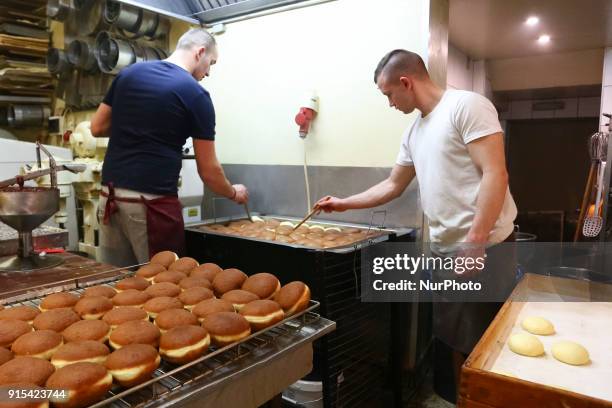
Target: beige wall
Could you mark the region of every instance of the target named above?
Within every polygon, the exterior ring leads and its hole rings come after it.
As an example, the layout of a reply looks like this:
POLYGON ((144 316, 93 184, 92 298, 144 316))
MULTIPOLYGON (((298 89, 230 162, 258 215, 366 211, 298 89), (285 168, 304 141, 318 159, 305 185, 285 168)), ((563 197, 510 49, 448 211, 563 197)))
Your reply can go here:
POLYGON ((588 50, 557 54, 549 54, 531 57, 493 60, 487 62, 493 90, 497 91, 502 90, 534 89, 539 88, 600 84, 602 80, 603 56, 603 49, 588 50))
POLYGON ((306 141, 308 161, 310 165, 354 166, 390 166, 394 164, 403 130, 412 123, 414 116, 407 116, 389 108, 386 98, 380 93, 373 82, 373 72, 382 55, 395 48, 405 48, 420 53, 427 61, 429 2, 397 0, 379 0, 374 8, 369 0, 338 0, 332 2, 252 19, 227 25, 227 31, 217 38, 219 45, 219 61, 203 84, 211 93, 217 112, 217 152, 222 162, 250 164, 302 164, 304 151, 294 119, 306 92, 314 89, 320 98, 320 112, 306 141))

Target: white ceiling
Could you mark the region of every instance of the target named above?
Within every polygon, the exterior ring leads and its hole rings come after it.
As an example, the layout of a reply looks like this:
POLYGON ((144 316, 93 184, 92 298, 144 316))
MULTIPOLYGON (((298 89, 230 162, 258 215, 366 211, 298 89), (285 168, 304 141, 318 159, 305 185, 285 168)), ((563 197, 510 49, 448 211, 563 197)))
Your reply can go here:
POLYGON ((612 0, 450 0, 449 25, 449 41, 474 59, 497 59, 598 48, 612 45, 612 0), (539 25, 529 27, 523 23, 529 15, 537 15, 540 19, 539 25), (552 41, 546 46, 542 46, 536 41, 540 34, 549 34, 552 41))

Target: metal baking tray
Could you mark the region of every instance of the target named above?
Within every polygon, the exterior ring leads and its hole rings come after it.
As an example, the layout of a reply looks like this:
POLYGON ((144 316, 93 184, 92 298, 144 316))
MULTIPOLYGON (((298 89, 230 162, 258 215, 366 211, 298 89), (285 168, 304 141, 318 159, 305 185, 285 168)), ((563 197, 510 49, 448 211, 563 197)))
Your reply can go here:
MULTIPOLYGON (((178 400, 188 398, 194 394, 205 392, 219 384, 234 371, 245 371, 245 362, 251 361, 251 366, 265 357, 269 358, 271 353, 279 354, 304 343, 311 342, 335 329, 335 322, 324 318, 314 311, 320 307, 320 302, 311 300, 308 307, 303 311, 295 314, 270 327, 251 334, 249 337, 222 348, 211 347, 210 352, 191 362, 181 365, 172 364, 163 360, 151 379, 143 383, 126 389, 115 383, 105 399, 91 406, 97 408, 109 406, 116 407, 154 407, 174 405, 178 400), (189 391, 182 389, 189 384, 189 391)), ((144 264, 106 271, 83 278, 57 282, 52 286, 46 285, 31 289, 28 293, 2 299, 4 307, 24 305, 38 307, 43 297, 50 293, 66 291, 79 295, 89 286, 104 284, 112 284, 121 279, 134 275, 136 269, 144 264)))
MULTIPOLYGON (((331 227, 352 227, 371 232, 376 232, 378 235, 366 238, 366 239, 337 247, 325 248, 312 247, 295 244, 237 235, 220 232, 202 227, 214 224, 225 224, 236 221, 247 220, 247 217, 221 217, 223 218, 207 219, 202 222, 186 225, 184 229, 195 232, 212 235, 248 240, 276 245, 317 251, 321 251, 339 253, 349 253, 373 244, 390 240, 390 237, 403 235, 411 233, 414 229, 402 228, 385 228, 384 225, 375 226, 373 223, 373 216, 369 225, 314 219, 309 220, 309 224, 325 225, 331 227)), ((253 213, 251 214, 263 217, 276 219, 280 221, 290 221, 296 223, 302 220, 301 218, 268 214, 264 215, 253 213)))

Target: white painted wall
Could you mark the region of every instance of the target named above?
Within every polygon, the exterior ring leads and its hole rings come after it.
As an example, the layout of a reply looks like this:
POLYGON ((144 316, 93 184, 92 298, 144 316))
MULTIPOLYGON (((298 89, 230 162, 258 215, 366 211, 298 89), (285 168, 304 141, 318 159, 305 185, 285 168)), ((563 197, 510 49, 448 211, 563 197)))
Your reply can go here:
POLYGON ((395 48, 403 48, 418 52, 427 62, 429 1, 379 0, 373 8, 369 0, 338 0, 327 3, 229 24, 225 33, 217 37, 219 48, 219 61, 203 84, 211 93, 217 113, 217 151, 222 163, 261 164, 301 164, 303 160, 303 144, 294 121, 305 92, 314 88, 320 97, 320 110, 306 143, 309 165, 388 167, 394 164, 403 130, 414 121, 415 114, 408 116, 389 108, 387 100, 378 90, 373 81, 373 71, 384 54, 395 48))
POLYGON ((449 42, 448 53, 448 63, 447 88, 451 89, 468 90, 473 90, 473 64, 469 57, 463 52, 450 43, 449 42))

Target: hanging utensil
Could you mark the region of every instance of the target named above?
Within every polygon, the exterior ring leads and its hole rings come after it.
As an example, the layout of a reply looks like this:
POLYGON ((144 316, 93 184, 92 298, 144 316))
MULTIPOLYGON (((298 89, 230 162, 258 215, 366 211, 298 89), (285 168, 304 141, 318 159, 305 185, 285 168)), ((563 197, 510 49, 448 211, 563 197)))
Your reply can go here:
POLYGON ((605 166, 606 162, 604 161, 599 163, 598 172, 596 195, 595 205, 593 213, 588 216, 585 220, 583 227, 583 235, 586 237, 594 237, 598 236, 601 231, 603 223, 603 220, 600 214, 600 208, 601 196, 603 189, 603 179, 605 171, 605 166))
POLYGON ((243 205, 248 218, 250 222, 254 222, 249 210, 248 205, 246 202, 243 205))

